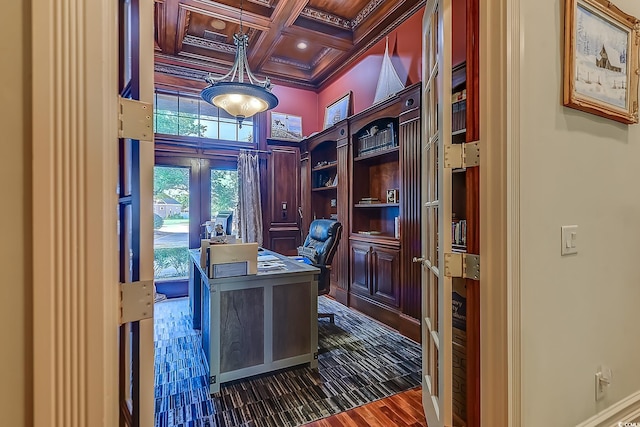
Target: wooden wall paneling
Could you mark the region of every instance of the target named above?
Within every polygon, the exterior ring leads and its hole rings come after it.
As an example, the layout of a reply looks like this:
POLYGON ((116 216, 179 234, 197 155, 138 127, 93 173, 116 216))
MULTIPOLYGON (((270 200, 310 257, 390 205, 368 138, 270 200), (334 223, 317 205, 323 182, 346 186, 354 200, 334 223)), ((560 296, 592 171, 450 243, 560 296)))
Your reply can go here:
POLYGON ((311 170, 309 154, 308 152, 301 154, 300 167, 300 197, 301 219, 299 214, 299 222, 301 230, 301 238, 304 239, 308 232, 310 226, 311 218, 311 170))
POLYGON ((342 137, 337 143, 338 179, 337 204, 338 220, 342 223, 343 227, 341 239, 333 263, 335 270, 335 286, 332 285, 331 294, 335 299, 343 304, 348 305, 349 289, 349 275, 350 271, 349 266, 350 253, 349 249, 350 209, 351 202, 349 191, 349 141, 348 137, 342 137))
POLYGON ((269 199, 269 208, 271 216, 271 227, 275 226, 276 224, 297 225, 297 208, 299 205, 298 201, 299 175, 299 154, 297 149, 286 147, 272 147, 269 162, 271 163, 269 180, 270 184, 269 199))
POLYGON ((349 179, 348 169, 349 165, 348 141, 349 133, 346 119, 302 142, 302 167, 307 169, 302 175, 303 182, 301 190, 303 203, 307 204, 303 210, 303 231, 306 236, 308 232, 310 223, 316 217, 329 217, 331 213, 335 213, 343 226, 342 236, 332 263, 330 294, 338 301, 346 305, 348 303, 349 273, 348 257, 349 195, 348 189, 349 179), (336 172, 338 179, 337 188, 312 191, 314 187, 313 177, 314 173, 313 168, 321 161, 335 161, 336 161, 335 169, 327 168, 330 174, 336 172), (336 208, 330 207, 331 198, 336 198, 336 208))
POLYGON ((394 97, 349 118, 349 133, 353 139, 362 129, 381 119, 394 119, 399 143, 399 149, 355 159, 353 140, 350 151, 352 169, 348 171, 350 176, 349 210, 350 274, 349 305, 390 326, 409 338, 419 341, 421 334, 420 322, 421 300, 420 268, 412 262, 413 256, 420 256, 420 162, 421 156, 420 83, 407 88, 394 97), (399 207, 385 206, 367 206, 355 207, 354 203, 362 197, 377 197, 386 202, 386 189, 399 188, 399 207), (400 216, 400 239, 394 239, 393 218, 400 216), (382 234, 373 236, 357 233, 361 230, 379 230, 382 234))
POLYGON ((301 235, 300 234, 300 229, 297 227, 280 227, 269 229, 269 241, 266 243, 269 249, 287 256, 293 256, 297 255, 297 248, 300 244, 301 235))
POLYGON ((420 257, 421 249, 420 231, 421 225, 420 191, 415 191, 416 184, 421 182, 421 147, 420 90, 418 89, 402 103, 406 109, 400 116, 400 123, 399 138, 401 142, 401 159, 402 179, 400 196, 400 208, 401 222, 400 226, 401 258, 401 272, 402 294, 401 308, 402 312, 407 318, 405 324, 409 325, 409 330, 401 331, 406 335, 420 342, 421 290, 421 272, 420 265, 412 261, 414 257, 420 257))
POLYGON ((301 243, 300 224, 298 210, 300 203, 300 156, 298 147, 280 146, 269 145, 271 153, 268 157, 267 176, 266 205, 264 206, 266 222, 265 227, 267 235, 264 244, 270 249, 285 255, 297 255, 296 249, 301 243))

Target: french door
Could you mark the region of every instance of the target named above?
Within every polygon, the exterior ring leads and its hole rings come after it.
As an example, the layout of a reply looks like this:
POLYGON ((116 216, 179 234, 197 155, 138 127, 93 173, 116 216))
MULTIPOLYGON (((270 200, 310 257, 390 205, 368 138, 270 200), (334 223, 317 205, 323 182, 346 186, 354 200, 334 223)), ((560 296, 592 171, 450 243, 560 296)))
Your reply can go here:
POLYGON ((444 275, 444 252, 450 252, 452 242, 450 229, 452 208, 451 185, 451 170, 443 168, 444 160, 444 146, 451 143, 451 116, 450 103, 445 102, 445 96, 451 93, 451 0, 428 0, 423 19, 422 41, 423 45, 423 82, 422 195, 422 256, 419 260, 422 265, 422 333, 423 407, 429 427, 452 426, 452 279, 444 275))
MULTIPOLYGON (((152 205, 153 131, 148 131, 146 141, 125 137, 119 139, 118 144, 119 157, 118 186, 119 281, 125 286, 133 286, 135 282, 147 281, 148 292, 153 292, 152 238, 150 232, 143 232, 147 226, 151 231, 152 205)), ((121 324, 118 335, 119 341, 119 386, 120 426, 151 426, 153 422, 153 368, 154 364, 152 304, 144 320, 129 321, 121 324)), ((118 24, 119 38, 119 96, 125 100, 150 101, 153 88, 149 89, 141 75, 153 76, 152 67, 144 48, 153 53, 153 46, 143 29, 152 24, 152 9, 142 0, 118 0, 119 10, 118 24)))
POLYGON ((478 0, 468 0, 462 3, 449 0, 428 0, 423 20, 423 74, 422 205, 422 257, 416 260, 422 262, 422 277, 423 404, 429 426, 479 427, 480 423, 480 319, 479 244, 479 155, 477 150, 479 131, 479 98, 478 81, 479 27, 478 0), (455 17, 459 21, 461 16, 466 16, 465 62, 452 68, 452 22, 455 17))

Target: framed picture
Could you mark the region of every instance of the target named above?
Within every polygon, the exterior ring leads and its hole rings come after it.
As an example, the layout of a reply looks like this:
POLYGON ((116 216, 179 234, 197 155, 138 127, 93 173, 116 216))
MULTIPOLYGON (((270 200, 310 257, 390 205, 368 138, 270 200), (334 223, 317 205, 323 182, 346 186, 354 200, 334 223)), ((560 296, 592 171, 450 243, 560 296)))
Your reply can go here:
POLYGON ((566 106, 628 124, 638 123, 638 42, 640 38, 640 20, 625 13, 607 0, 565 0, 565 8, 564 93, 563 102, 566 106))
POLYGON ((271 112, 271 133, 270 138, 275 139, 293 141, 299 141, 303 138, 302 131, 302 117, 283 113, 271 112))
POLYGON ((326 129, 332 126, 338 122, 347 118, 351 113, 351 92, 349 92, 343 96, 339 99, 326 107, 325 111, 324 124, 323 129, 326 129))
POLYGON ((386 194, 386 202, 389 203, 397 203, 399 202, 398 193, 398 189, 387 189, 386 194))

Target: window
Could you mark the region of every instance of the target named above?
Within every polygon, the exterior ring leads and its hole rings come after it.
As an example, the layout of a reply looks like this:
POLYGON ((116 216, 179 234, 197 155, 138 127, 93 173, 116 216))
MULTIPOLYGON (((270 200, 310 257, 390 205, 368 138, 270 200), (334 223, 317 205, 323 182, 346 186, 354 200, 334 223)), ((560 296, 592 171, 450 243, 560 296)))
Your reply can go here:
POLYGON ((244 119, 241 129, 234 117, 199 98, 194 96, 180 93, 164 93, 156 91, 154 105, 154 127, 156 133, 183 136, 245 142, 254 142, 252 118, 244 119))
POLYGON ((211 218, 215 218, 219 212, 226 211, 231 211, 234 213, 233 218, 233 225, 232 234, 235 235, 237 231, 237 216, 238 194, 238 175, 236 170, 211 169, 211 218))
POLYGON ((188 252, 189 242, 189 169, 184 167, 175 167, 155 166, 154 172, 154 279, 182 279, 188 277, 189 267, 189 256, 188 252))

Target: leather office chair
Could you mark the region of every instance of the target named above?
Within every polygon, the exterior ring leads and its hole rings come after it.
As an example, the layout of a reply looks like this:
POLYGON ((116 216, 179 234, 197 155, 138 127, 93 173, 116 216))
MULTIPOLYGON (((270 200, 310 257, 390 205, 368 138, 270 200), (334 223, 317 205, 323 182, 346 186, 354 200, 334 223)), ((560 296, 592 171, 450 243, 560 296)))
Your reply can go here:
MULTIPOLYGON (((330 276, 331 264, 336 251, 341 236, 342 228, 342 224, 338 221, 326 219, 315 219, 310 225, 309 233, 304 242, 303 246, 298 247, 298 255, 307 258, 312 265, 320 269, 320 273, 318 281, 318 295, 323 295, 329 293, 330 289, 330 276)), ((328 318, 331 323, 334 323, 334 313, 318 313, 318 318, 328 318)))

